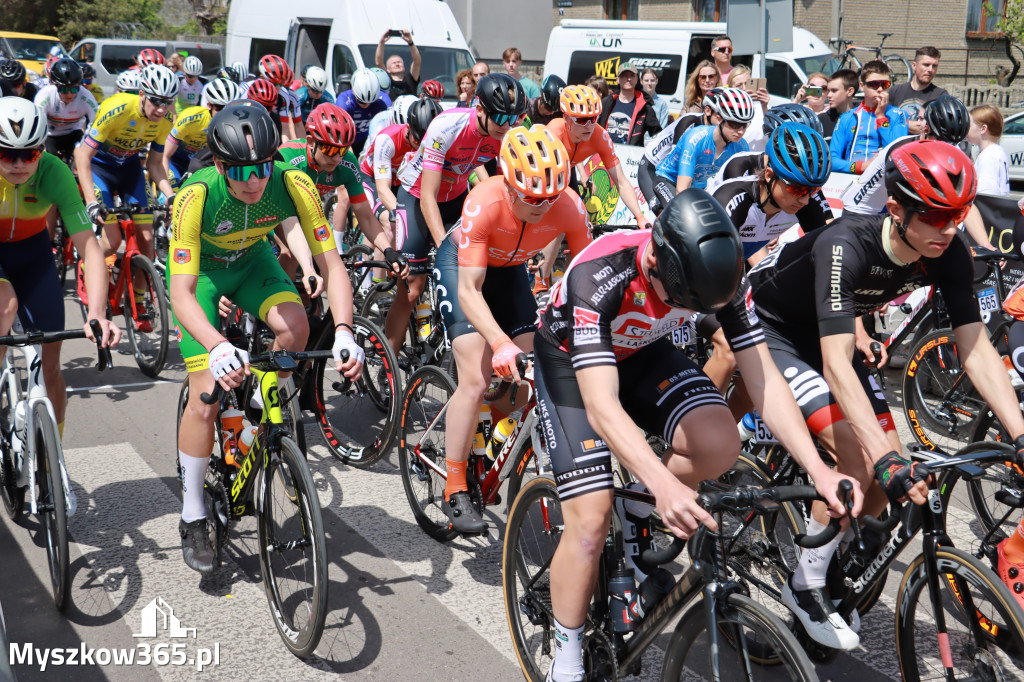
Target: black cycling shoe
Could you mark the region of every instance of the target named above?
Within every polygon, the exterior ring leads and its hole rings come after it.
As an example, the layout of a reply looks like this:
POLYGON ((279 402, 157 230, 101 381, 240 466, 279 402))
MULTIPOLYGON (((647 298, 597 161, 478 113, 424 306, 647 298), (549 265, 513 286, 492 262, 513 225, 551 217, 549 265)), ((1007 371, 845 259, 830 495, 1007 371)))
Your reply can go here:
POLYGON ((449 500, 443 502, 442 507, 450 522, 450 528, 465 534, 481 534, 487 532, 488 526, 474 507, 468 492, 463 491, 452 494, 449 500))
POLYGON ((207 519, 204 518, 188 523, 181 519, 179 523, 179 532, 182 538, 182 548, 184 561, 191 568, 205 575, 213 572, 216 566, 216 556, 210 541, 207 525, 207 519))

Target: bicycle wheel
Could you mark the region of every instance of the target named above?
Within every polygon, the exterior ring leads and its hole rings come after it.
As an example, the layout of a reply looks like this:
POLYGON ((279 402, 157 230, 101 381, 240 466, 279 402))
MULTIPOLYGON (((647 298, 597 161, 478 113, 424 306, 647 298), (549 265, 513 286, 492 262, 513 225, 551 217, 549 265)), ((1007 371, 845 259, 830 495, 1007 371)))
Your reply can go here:
POLYGON ((922 337, 910 352, 909 360, 904 370, 903 387, 904 411, 915 438, 927 448, 951 455, 970 442, 977 425, 978 419, 988 408, 966 374, 951 330, 941 329, 922 337))
POLYGON ((17 486, 17 477, 15 471, 15 454, 12 447, 12 440, 14 425, 14 407, 17 401, 17 396, 13 393, 14 383, 12 378, 4 376, 2 385, 0 385, 0 493, 6 513, 11 520, 18 521, 23 513, 26 488, 17 486))
POLYGON ((905 58, 897 54, 892 54, 882 57, 882 60, 890 69, 893 85, 909 82, 911 78, 912 72, 910 62, 905 58))
POLYGON ((46 547, 54 601, 58 610, 62 611, 68 606, 70 581, 67 516, 67 504, 60 466, 60 440, 56 426, 44 401, 34 405, 34 446, 37 457, 36 468, 37 508, 46 547))
POLYGON ((125 325, 132 351, 141 371, 147 376, 156 378, 163 368, 168 350, 170 329, 167 303, 163 281, 152 262, 143 255, 134 255, 131 260, 125 291, 124 309, 125 325), (137 285, 135 278, 143 281, 141 292, 136 296, 134 290, 137 285))
MULTIPOLYGON (((959 517, 967 523, 956 524, 954 530, 960 530, 966 525, 970 531, 970 537, 979 544, 986 535, 1002 518, 1008 509, 994 498, 996 493, 1003 488, 1024 489, 1024 471, 1012 464, 1014 449, 1007 443, 1011 440, 1004 428, 991 412, 987 412, 980 420, 975 434, 976 440, 965 452, 995 449, 1006 449, 1008 459, 1004 462, 980 462, 976 464, 986 472, 982 478, 960 482, 961 477, 955 469, 951 469, 944 477, 939 487, 942 497, 944 518, 948 518, 951 507, 956 502, 963 502, 964 496, 975 514, 954 512, 954 518, 959 517)), ((992 540, 993 545, 1012 534, 1019 522, 1019 514, 1010 514, 992 540)), ((956 539, 959 544, 961 535, 957 533, 956 539)))
POLYGON ((380 460, 390 449, 397 431, 401 391, 396 357, 384 334, 377 325, 359 316, 354 316, 352 324, 356 341, 364 350, 365 358, 363 373, 355 382, 348 381, 334 369, 334 360, 318 360, 314 365, 316 380, 316 414, 318 425, 332 455, 345 463, 358 468, 368 468, 380 460))
POLYGON ((323 633, 327 610, 328 570, 323 522, 319 502, 312 478, 302 453, 291 439, 284 435, 277 448, 270 446, 266 466, 261 471, 262 506, 257 513, 260 560, 268 600, 280 636, 290 651, 300 658, 308 657, 317 646, 323 633))
POLYGON ((63 219, 58 211, 52 244, 53 254, 59 281, 63 289, 69 264, 66 256, 68 251, 70 238, 64 226, 63 219))
POLYGON ((663 682, 691 679, 713 679, 715 665, 723 680, 743 680, 781 679, 811 681, 818 681, 813 665, 792 634, 772 613, 742 594, 734 593, 717 602, 718 641, 725 639, 731 646, 714 649, 707 633, 708 623, 703 600, 693 604, 682 617, 673 634, 666 651, 661 678, 663 682), (773 658, 782 665, 768 670, 761 667, 745 646, 757 641, 759 646, 774 653, 773 658))
POLYGON ((411 375, 403 397, 400 424, 399 466, 405 491, 417 522, 428 535, 442 542, 453 539, 459 533, 449 528, 449 521, 442 508, 446 478, 440 473, 446 470, 445 454, 446 410, 448 402, 455 389, 455 385, 444 371, 434 366, 423 366, 411 375))
POLYGON ((506 527, 502 557, 502 572, 503 592, 507 622, 521 669, 526 679, 532 682, 543 682, 553 659, 554 620, 551 603, 549 566, 564 527, 557 490, 551 476, 540 476, 528 482, 512 503, 506 527))
POLYGON ((912 682, 919 680, 999 680, 1018 679, 1019 671, 1024 669, 1024 615, 1006 585, 978 559, 953 547, 938 548, 936 558, 940 571, 941 588, 936 596, 926 590, 928 584, 924 554, 917 556, 906 571, 897 596, 896 642, 903 679, 912 682), (939 634, 931 596, 937 598, 948 633, 939 634))
MULTIPOLYGON (((361 308, 362 302, 372 283, 372 271, 362 267, 347 267, 353 295, 353 305, 356 310, 361 308)), ((348 249, 345 253, 346 264, 373 259, 373 248, 367 244, 359 244, 348 249)))
POLYGON ((394 290, 383 291, 372 287, 363 300, 359 312, 361 316, 366 318, 383 328, 387 314, 390 309, 394 296, 394 290))

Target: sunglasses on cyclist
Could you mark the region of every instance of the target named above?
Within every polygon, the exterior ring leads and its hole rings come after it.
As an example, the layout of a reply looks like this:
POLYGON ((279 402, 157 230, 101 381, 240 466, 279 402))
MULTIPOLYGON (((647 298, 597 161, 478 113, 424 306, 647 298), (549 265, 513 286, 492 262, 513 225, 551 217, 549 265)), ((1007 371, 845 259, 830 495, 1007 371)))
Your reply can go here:
POLYGON ((931 209, 914 211, 914 213, 924 223, 934 228, 941 229, 945 227, 951 222, 957 224, 963 222, 970 210, 971 206, 970 205, 956 209, 931 209))
POLYGON ((348 148, 349 147, 334 145, 318 142, 317 145, 318 150, 326 157, 332 157, 344 155, 348 148))
POLYGON ((585 117, 571 116, 566 116, 566 117, 570 123, 583 127, 588 127, 596 123, 598 117, 594 116, 585 117))
POLYGON ((779 179, 787 192, 796 197, 805 197, 819 190, 821 188, 792 183, 780 177, 779 179))
POLYGON ((41 147, 27 149, 14 149, 0 148, 0 160, 7 163, 15 163, 18 161, 22 161, 26 163, 31 163, 39 159, 43 151, 41 147))
POLYGON ((513 114, 496 114, 488 116, 497 126, 506 126, 511 125, 519 119, 519 115, 513 114))
POLYGON ((548 206, 554 203, 558 199, 559 195, 548 197, 535 197, 524 194, 515 188, 515 193, 520 201, 532 207, 539 207, 548 206))
POLYGON ((863 83, 864 85, 873 89, 880 90, 888 90, 891 86, 891 80, 874 80, 863 83))
POLYGON ((259 179, 263 179, 269 177, 273 171, 273 161, 268 161, 260 163, 245 165, 224 165, 227 177, 235 181, 246 182, 254 175, 259 179))
POLYGON ((723 120, 722 124, 734 130, 745 130, 749 126, 749 122, 736 122, 727 120, 723 120))
POLYGON ((79 86, 58 86, 57 88, 59 94, 77 94, 79 90, 79 86))
POLYGON ((155 107, 160 108, 167 107, 171 106, 174 102, 174 98, 168 98, 149 96, 147 94, 147 101, 151 103, 155 107))

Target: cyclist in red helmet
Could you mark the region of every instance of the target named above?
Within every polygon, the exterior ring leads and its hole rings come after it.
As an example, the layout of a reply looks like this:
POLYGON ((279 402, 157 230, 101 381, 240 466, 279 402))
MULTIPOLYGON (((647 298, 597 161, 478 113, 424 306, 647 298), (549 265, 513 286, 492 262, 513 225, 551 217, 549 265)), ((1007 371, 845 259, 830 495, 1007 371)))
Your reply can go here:
POLYGON ((163 54, 156 50, 151 48, 147 48, 140 51, 136 58, 136 64, 140 69, 151 64, 164 65, 166 64, 166 60, 163 54))
POLYGON ((248 98, 265 106, 270 113, 283 139, 296 139, 289 138, 288 131, 293 130, 293 121, 288 112, 288 105, 280 94, 279 87, 264 78, 257 78, 249 83, 247 88, 242 88, 248 98))
POLYGON ((298 139, 304 137, 305 133, 303 127, 300 101, 290 86, 294 78, 294 72, 288 63, 281 57, 277 55, 266 55, 260 59, 258 67, 260 77, 272 83, 276 88, 279 99, 283 139, 298 139))
POLYGON ((445 95, 445 88, 438 80, 428 80, 423 82, 420 88, 420 97, 428 97, 437 100, 443 99, 445 95))

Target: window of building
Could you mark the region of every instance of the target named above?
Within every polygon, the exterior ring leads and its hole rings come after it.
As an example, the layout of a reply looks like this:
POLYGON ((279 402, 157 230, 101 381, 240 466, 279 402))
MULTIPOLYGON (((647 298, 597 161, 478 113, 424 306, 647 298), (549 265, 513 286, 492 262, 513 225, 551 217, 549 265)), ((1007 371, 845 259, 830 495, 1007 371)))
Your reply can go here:
POLYGON ((980 37, 1001 36, 1002 32, 997 25, 1004 12, 1004 0, 968 0, 967 7, 966 34, 970 37, 980 37))
POLYGON ((695 7, 694 18, 695 21, 719 21, 723 22, 727 21, 727 0, 695 0, 694 7, 695 7))
POLYGON ((604 0, 605 18, 611 20, 637 20, 639 0, 604 0))

